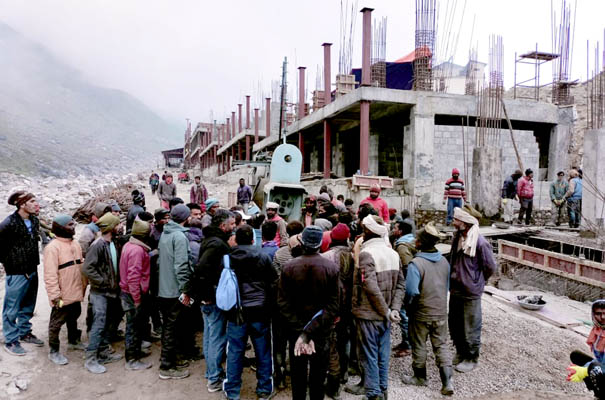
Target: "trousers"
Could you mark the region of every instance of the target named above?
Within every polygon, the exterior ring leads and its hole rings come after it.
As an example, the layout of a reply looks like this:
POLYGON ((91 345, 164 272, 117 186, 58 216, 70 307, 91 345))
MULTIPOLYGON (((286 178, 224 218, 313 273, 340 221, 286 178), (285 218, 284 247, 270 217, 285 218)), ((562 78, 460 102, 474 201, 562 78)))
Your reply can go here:
POLYGON ((75 344, 81 339, 81 332, 77 327, 77 321, 81 313, 81 302, 77 302, 61 307, 62 308, 54 307, 52 308, 49 321, 49 346, 51 352, 57 352, 60 348, 60 343, 59 336, 61 328, 65 323, 67 325, 68 341, 71 344, 75 344))

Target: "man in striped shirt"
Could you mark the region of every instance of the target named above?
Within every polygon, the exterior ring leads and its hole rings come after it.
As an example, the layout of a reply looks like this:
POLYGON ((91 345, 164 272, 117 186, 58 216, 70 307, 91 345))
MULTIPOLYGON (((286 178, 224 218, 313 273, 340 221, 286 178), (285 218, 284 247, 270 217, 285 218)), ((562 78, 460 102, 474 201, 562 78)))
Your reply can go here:
POLYGON ((446 181, 443 202, 444 206, 447 200, 447 212, 446 225, 450 225, 453 219, 454 208, 458 207, 462 208, 464 202, 466 202, 466 195, 463 180, 459 179, 460 172, 457 168, 453 168, 452 173, 452 177, 446 181))

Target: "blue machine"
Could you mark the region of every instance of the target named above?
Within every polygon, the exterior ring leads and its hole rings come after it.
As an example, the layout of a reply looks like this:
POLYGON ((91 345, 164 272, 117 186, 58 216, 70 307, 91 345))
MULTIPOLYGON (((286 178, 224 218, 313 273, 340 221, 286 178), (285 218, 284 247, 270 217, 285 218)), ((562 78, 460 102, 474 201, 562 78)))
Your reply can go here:
POLYGON ((280 206, 278 212, 279 215, 286 220, 300 220, 304 197, 306 190, 300 183, 300 179, 302 164, 302 155, 300 151, 296 146, 289 144, 281 144, 274 151, 271 162, 269 181, 263 188, 263 212, 266 212, 266 204, 269 202, 277 202, 280 206))

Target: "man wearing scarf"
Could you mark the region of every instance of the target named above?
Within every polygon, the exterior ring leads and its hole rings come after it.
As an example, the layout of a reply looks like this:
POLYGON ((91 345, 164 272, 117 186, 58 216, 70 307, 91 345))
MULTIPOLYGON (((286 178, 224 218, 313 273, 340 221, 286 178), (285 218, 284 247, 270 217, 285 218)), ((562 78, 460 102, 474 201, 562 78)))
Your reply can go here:
POLYGON ((80 343, 81 332, 77 327, 77 320, 81 313, 81 305, 86 287, 80 268, 83 262, 83 258, 80 245, 73 239, 75 232, 76 223, 70 215, 57 215, 54 219, 52 225, 52 232, 56 237, 44 248, 44 280, 50 304, 52 308, 49 321, 49 345, 50 349, 49 358, 52 362, 58 365, 64 365, 68 363, 67 358, 59 352, 60 348, 59 334, 63 323, 67 325, 69 348, 73 349, 84 350, 84 346, 80 343))
POLYGON ((16 207, 16 211, 0 223, 0 261, 3 265, 6 274, 5 285, 5 292, 2 316, 3 332, 5 339, 4 349, 11 355, 22 356, 27 352, 21 347, 20 342, 28 343, 43 347, 43 342, 32 334, 32 325, 30 321, 33 316, 36 302, 38 283, 37 267, 39 263, 39 252, 38 248, 39 234, 39 221, 36 216, 39 210, 38 204, 34 195, 23 191, 17 191, 9 197, 8 204, 16 207))
POLYGON ((453 224, 456 230, 450 253, 451 277, 449 309, 449 324, 450 334, 457 353, 453 360, 457 372, 471 372, 478 364, 481 340, 482 315, 481 308, 481 297, 483 293, 485 284, 491 275, 495 272, 497 267, 491 244, 479 234, 479 222, 468 213, 457 207, 454 211, 454 219, 453 224))
POLYGON ((409 385, 426 386, 426 369, 427 353, 426 343, 429 336, 432 345, 442 384, 441 395, 453 395, 451 354, 447 345, 447 296, 450 274, 450 267, 447 261, 435 247, 441 236, 439 232, 432 223, 428 223, 425 228, 419 231, 415 244, 418 251, 408 266, 406 280, 406 291, 405 304, 410 316, 410 324, 409 329, 413 360, 412 367, 414 372, 414 376, 404 376, 403 382, 409 385))
POLYGON ((357 332, 359 339, 359 352, 364 375, 365 396, 369 399, 383 399, 388 389, 388 375, 390 352, 390 336, 391 322, 400 322, 400 311, 404 293, 404 280, 401 268, 401 264, 398 254, 387 246, 388 230, 382 219, 377 216, 369 215, 362 220, 364 234, 353 275, 352 312, 356 320, 357 332))

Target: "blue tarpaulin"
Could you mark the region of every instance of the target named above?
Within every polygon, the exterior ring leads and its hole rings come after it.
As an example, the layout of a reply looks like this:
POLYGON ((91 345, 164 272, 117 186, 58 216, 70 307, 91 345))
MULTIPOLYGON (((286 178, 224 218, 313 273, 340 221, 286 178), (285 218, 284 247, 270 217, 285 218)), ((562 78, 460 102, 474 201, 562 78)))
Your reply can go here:
MULTIPOLYGON (((413 86, 413 62, 408 62, 404 63, 386 62, 386 87, 391 89, 412 90, 413 86)), ((355 80, 360 83, 361 79, 361 68, 357 69, 353 69, 351 73, 355 75, 355 80)), ((358 87, 359 83, 355 86, 358 87)))

